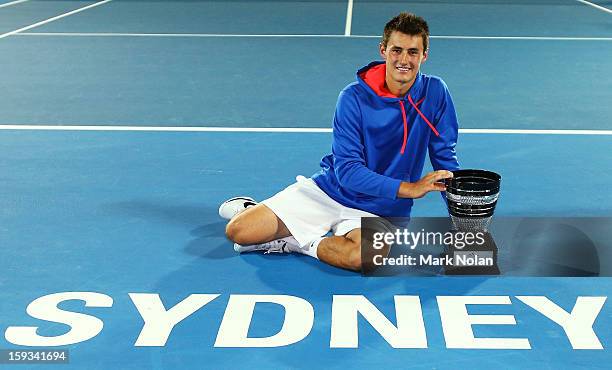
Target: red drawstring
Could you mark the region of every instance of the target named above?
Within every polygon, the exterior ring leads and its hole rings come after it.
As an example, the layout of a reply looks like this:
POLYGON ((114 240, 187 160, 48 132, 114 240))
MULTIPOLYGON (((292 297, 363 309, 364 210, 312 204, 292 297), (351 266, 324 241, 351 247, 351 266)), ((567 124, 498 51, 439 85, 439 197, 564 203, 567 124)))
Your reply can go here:
MULTIPOLYGON (((408 126, 407 122, 405 109, 403 101, 399 100, 400 105, 402 113, 404 133, 403 131, 403 143, 399 154, 404 154, 405 149, 407 142, 408 130, 408 126)), ((440 136, 436 129, 424 115, 419 109, 418 106, 424 101, 424 97, 416 103, 414 103, 410 95, 408 95, 408 100, 412 106, 425 121, 429 126, 436 136, 440 136)))
POLYGON ((400 152, 400 154, 404 154, 405 146, 406 148, 408 129, 405 108, 402 100, 399 101, 401 107, 403 122, 404 131, 403 132, 403 143, 400 152))
MULTIPOLYGON (((417 104, 414 103, 410 95, 408 95, 408 99, 410 103, 412 106, 425 121, 434 133, 436 136, 440 136, 437 130, 436 129, 425 116, 419 109, 417 105, 417 104)), ((419 103, 423 101, 423 99, 422 98, 419 102, 419 103)))
MULTIPOLYGON (((404 101, 400 99, 400 106, 402 109, 402 118, 404 122, 404 141, 402 144, 402 149, 400 150, 400 154, 404 154, 404 150, 406 150, 406 143, 408 140, 408 121, 406 121, 406 108, 404 108, 404 101)), ((424 97, 416 103, 413 102, 409 94, 408 96, 408 100, 410 103, 419 113, 431 128, 437 136, 440 136, 436 130, 433 126, 421 112, 418 107, 425 99, 424 97)))

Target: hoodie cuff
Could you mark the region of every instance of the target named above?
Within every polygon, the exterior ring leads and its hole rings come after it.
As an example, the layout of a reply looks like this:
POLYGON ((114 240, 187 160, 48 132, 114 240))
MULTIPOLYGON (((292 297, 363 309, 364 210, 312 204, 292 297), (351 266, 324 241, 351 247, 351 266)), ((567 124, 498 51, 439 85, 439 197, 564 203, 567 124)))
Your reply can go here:
POLYGON ((381 195, 385 198, 391 199, 393 200, 397 199, 397 196, 402 180, 390 178, 388 178, 382 185, 382 193, 381 195))

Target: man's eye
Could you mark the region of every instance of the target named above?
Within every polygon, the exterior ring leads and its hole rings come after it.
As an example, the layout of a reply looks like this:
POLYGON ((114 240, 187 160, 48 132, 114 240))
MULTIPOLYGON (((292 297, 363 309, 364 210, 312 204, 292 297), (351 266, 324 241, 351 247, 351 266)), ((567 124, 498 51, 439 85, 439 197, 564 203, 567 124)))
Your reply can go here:
POLYGON ((395 49, 394 49, 391 51, 395 54, 400 54, 401 52, 401 50, 395 49))
POLYGON ((410 56, 417 56, 419 52, 417 51, 419 50, 410 50, 409 53, 410 56))

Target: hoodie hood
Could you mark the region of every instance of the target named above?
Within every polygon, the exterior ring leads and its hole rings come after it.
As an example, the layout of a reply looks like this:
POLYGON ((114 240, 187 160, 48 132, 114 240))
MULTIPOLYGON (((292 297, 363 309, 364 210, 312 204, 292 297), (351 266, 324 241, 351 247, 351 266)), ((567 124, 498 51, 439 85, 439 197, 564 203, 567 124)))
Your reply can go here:
MULTIPOLYGON (((357 71, 357 81, 367 90, 376 95, 382 98, 390 98, 396 100, 403 98, 395 95, 386 87, 386 65, 384 61, 374 61, 357 71)), ((411 95, 414 98, 421 94, 422 76, 421 72, 419 71, 412 86, 411 87, 407 95, 411 95)))
POLYGON ((358 71, 358 77, 377 95, 381 97, 392 98, 398 98, 396 95, 392 94, 386 86, 386 66, 384 63, 376 64, 373 63, 358 71))

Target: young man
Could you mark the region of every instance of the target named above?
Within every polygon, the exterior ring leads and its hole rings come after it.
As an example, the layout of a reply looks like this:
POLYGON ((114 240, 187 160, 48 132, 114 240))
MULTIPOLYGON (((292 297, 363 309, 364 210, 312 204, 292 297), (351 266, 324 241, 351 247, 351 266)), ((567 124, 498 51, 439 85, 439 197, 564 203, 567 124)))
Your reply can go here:
POLYGON ((371 63, 357 72, 357 81, 347 86, 339 95, 334 118, 332 153, 321 160, 322 170, 309 179, 298 177, 296 183, 257 205, 253 199, 245 197, 233 198, 222 204, 219 210, 221 216, 231 220, 226 227, 226 235, 232 241, 237 252, 261 251, 274 252, 297 252, 310 255, 334 266, 354 270, 361 270, 361 217, 408 217, 414 200, 431 191, 444 191, 443 179, 452 177, 452 171, 459 168, 455 151, 458 132, 458 124, 452 100, 445 84, 440 78, 423 74, 418 70, 428 56, 429 32, 427 23, 420 17, 407 13, 401 13, 386 24, 379 52, 384 61, 371 63), (435 171, 421 177, 427 149, 435 171), (324 236, 331 231, 333 236, 324 236))

